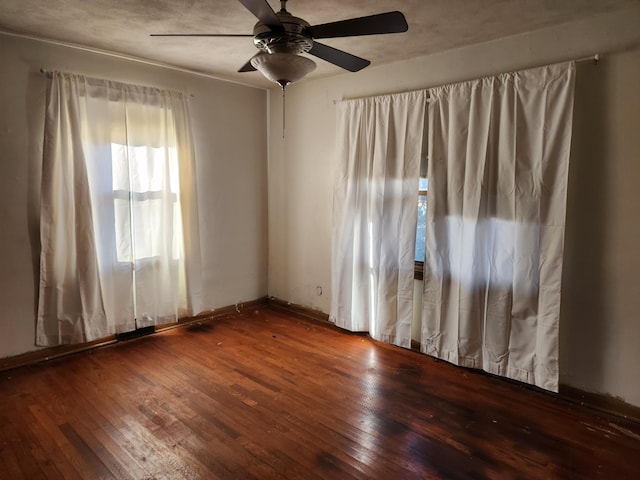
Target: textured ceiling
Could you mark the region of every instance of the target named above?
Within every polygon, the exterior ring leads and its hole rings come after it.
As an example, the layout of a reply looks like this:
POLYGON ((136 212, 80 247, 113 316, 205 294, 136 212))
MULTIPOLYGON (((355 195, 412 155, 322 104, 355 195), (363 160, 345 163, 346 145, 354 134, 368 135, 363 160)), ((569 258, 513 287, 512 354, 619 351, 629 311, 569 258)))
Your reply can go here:
MULTIPOLYGON (((100 49, 168 64, 260 87, 272 87, 258 72, 242 73, 236 72, 256 51, 251 38, 201 38, 149 37, 149 33, 252 33, 256 18, 236 0, 0 0, 0 30, 100 49)), ((286 8, 294 15, 305 19, 312 25, 396 10, 404 12, 409 25, 408 33, 322 40, 323 43, 371 60, 372 65, 379 65, 516 34, 640 5, 640 0, 345 0, 289 0, 286 8)), ((344 70, 315 58, 318 67, 308 78, 341 74, 344 70)), ((279 9, 279 1, 268 0, 274 11, 279 9)))

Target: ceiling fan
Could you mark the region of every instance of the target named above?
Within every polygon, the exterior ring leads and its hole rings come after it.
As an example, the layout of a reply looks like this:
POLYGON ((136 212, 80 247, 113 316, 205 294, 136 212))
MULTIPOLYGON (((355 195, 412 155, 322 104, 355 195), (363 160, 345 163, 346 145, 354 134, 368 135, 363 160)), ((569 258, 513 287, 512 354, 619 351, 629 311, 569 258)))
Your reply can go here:
POLYGON ((370 61, 318 42, 317 39, 407 32, 408 27, 405 17, 401 12, 395 11, 311 26, 306 20, 291 15, 286 9, 286 0, 281 0, 281 9, 276 13, 266 0, 239 0, 242 5, 258 18, 252 34, 212 34, 202 33, 180 34, 151 34, 151 36, 231 37, 253 37, 254 44, 260 51, 242 66, 238 72, 248 72, 258 70, 269 79, 279 85, 283 90, 289 84, 299 80, 315 68, 315 62, 299 54, 308 53, 349 71, 356 72, 369 65, 370 61))

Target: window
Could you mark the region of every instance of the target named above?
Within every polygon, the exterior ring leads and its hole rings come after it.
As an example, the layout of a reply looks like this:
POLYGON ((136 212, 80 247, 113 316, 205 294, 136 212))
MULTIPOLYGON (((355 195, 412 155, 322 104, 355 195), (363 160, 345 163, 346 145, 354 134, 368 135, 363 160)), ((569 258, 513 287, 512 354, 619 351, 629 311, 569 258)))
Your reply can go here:
POLYGON ((415 248, 415 271, 414 278, 422 281, 424 272, 425 252, 426 219, 427 207, 427 195, 429 183, 426 173, 426 158, 425 156, 421 170, 421 175, 419 180, 418 193, 418 201, 417 203, 418 211, 415 248))
MULTIPOLYGON (((168 218, 172 219, 172 232, 180 232, 181 222, 178 199, 179 191, 177 150, 172 147, 127 146, 113 143, 111 147, 112 173, 116 249, 118 262, 134 262, 161 256, 163 248, 160 241, 166 233, 163 226, 165 214, 163 210, 168 209, 168 218)), ((179 235, 171 235, 171 258, 176 261, 180 255, 179 235)))
POLYGON ((200 256, 193 154, 185 94, 141 86, 56 72, 52 77, 46 118, 41 201, 41 268, 37 330, 37 345, 53 345, 91 341, 110 335, 153 325, 175 323, 179 317, 199 311, 200 270, 198 264, 200 256))

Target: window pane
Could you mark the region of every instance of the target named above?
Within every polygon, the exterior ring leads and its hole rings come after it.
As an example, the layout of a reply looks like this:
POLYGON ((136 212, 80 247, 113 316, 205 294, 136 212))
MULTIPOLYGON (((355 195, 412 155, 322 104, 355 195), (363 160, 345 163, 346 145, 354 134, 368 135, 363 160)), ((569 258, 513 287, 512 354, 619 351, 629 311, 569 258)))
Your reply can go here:
POLYGON ((421 177, 419 179, 419 190, 422 194, 418 195, 418 217, 416 233, 416 238, 415 261, 424 262, 425 258, 425 245, 426 223, 427 199, 426 191, 428 190, 429 183, 427 177, 421 177))
POLYGON ((141 259, 171 255, 174 259, 178 258, 181 245, 179 235, 181 220, 180 213, 177 207, 179 186, 177 150, 173 148, 161 148, 142 146, 126 146, 118 144, 111 144, 115 230, 117 257, 119 262, 134 262, 141 259))
POLYGON ((128 191, 130 186, 129 175, 129 167, 127 159, 127 151, 126 146, 118 144, 111 144, 112 168, 112 172, 113 190, 128 191))
POLYGON ((418 202, 418 217, 416 233, 416 240, 415 261, 424 261, 425 257, 425 245, 426 223, 427 195, 419 195, 418 202))
MULTIPOLYGON (((147 258, 163 256, 165 253, 163 248, 165 241, 166 230, 163 223, 165 218, 161 199, 147 199, 143 200, 134 200, 131 205, 133 222, 134 248, 134 255, 136 260, 147 258)), ((173 218, 172 214, 169 218, 173 218)))
POLYGON ((131 249, 130 214, 128 192, 119 191, 124 198, 118 198, 118 195, 114 199, 114 209, 116 252, 118 262, 129 262, 133 261, 131 249))
POLYGON ((141 147, 129 147, 129 166, 131 174, 131 190, 134 192, 162 191, 166 173, 164 170, 165 164, 164 153, 164 149, 143 146, 141 147))

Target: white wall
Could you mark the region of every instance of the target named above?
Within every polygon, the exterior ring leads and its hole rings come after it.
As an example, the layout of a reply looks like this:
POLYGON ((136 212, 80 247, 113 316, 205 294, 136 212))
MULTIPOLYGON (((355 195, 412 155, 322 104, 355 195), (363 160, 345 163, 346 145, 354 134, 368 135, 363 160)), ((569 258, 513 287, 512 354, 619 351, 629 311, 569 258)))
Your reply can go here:
POLYGON ((640 8, 621 13, 604 15, 596 18, 385 66, 367 68, 360 73, 299 83, 287 89, 286 138, 282 140, 280 92, 272 89, 270 99, 269 172, 269 295, 329 313, 331 293, 331 227, 335 109, 334 100, 418 89, 600 53, 603 58, 599 66, 582 63, 578 65, 573 152, 571 158, 561 332, 561 382, 583 389, 615 396, 635 405, 640 405, 640 324, 637 320, 640 309, 640 249, 636 247, 640 234, 640 131, 639 81, 640 77, 640 8), (322 286, 324 294, 318 297, 315 286, 322 286))
POLYGON ((39 68, 55 69, 126 82, 157 86, 191 92, 190 106, 195 147, 202 255, 204 308, 211 309, 260 298, 267 294, 267 134, 266 93, 261 90, 72 48, 0 34, 0 191, 2 195, 0 208, 0 358, 35 350, 34 341, 39 245, 38 209, 46 83, 39 68))

